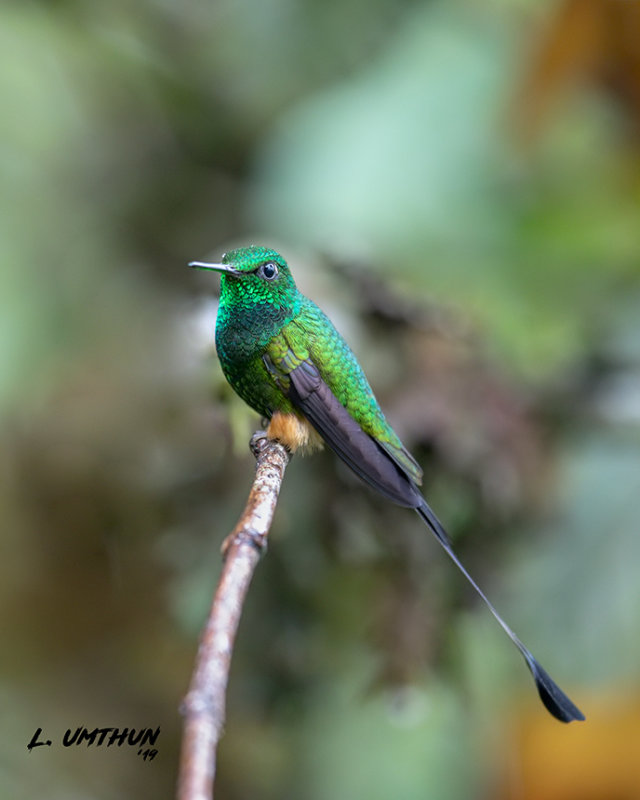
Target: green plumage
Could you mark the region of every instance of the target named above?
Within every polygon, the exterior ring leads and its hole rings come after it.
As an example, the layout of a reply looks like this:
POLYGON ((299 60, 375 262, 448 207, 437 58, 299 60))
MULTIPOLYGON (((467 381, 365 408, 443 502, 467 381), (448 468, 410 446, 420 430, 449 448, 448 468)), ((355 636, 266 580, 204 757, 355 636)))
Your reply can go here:
POLYGON ((328 318, 312 301, 300 293, 283 258, 276 251, 255 247, 234 250, 224 256, 223 263, 239 271, 240 275, 222 274, 220 304, 216 326, 216 347, 225 377, 240 397, 260 414, 270 419, 274 412, 298 413, 287 394, 290 372, 306 361, 311 362, 334 396, 358 425, 384 448, 403 471, 417 484, 421 483, 422 471, 388 423, 354 354, 328 318), (277 266, 278 275, 269 281, 256 270, 266 262, 277 266))
POLYGON ((585 718, 582 713, 555 683, 504 621, 459 560, 442 525, 418 489, 423 472, 388 423, 354 354, 326 316, 314 303, 299 292, 284 259, 275 251, 255 246, 232 251, 224 256, 222 265, 192 262, 192 266, 222 272, 221 295, 216 327, 216 347, 225 376, 238 395, 260 414, 281 424, 280 433, 269 433, 294 449, 287 439, 291 422, 296 432, 302 427, 306 436, 309 424, 351 469, 382 495, 399 505, 414 508, 458 567, 483 599, 491 612, 523 656, 534 678, 543 703, 555 717, 565 722, 585 718))

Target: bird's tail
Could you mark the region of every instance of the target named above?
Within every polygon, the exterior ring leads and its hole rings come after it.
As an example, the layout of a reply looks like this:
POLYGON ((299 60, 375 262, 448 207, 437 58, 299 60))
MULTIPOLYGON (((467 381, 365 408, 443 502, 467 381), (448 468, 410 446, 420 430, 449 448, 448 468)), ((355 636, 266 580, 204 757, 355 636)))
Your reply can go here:
POLYGON ((416 507, 416 511, 430 529, 449 556, 483 600, 497 621, 518 649, 524 658, 535 681, 540 698, 547 709, 553 716, 563 722, 568 722, 585 719, 584 715, 551 678, 502 618, 461 562, 453 550, 448 534, 426 501, 423 498, 421 504, 416 507))

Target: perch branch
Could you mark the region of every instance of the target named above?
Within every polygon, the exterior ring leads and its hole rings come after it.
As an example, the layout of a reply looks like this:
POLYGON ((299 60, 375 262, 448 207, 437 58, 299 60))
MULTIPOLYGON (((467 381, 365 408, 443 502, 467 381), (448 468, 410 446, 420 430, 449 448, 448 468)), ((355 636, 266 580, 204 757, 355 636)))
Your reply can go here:
POLYGON ((223 544, 224 565, 200 643, 191 683, 181 709, 185 718, 178 784, 178 800, 212 800, 217 746, 222 734, 225 715, 225 701, 232 651, 245 597, 255 569, 266 544, 289 454, 282 445, 267 438, 265 432, 259 431, 252 436, 250 447, 257 461, 255 478, 244 510, 234 529, 223 544))

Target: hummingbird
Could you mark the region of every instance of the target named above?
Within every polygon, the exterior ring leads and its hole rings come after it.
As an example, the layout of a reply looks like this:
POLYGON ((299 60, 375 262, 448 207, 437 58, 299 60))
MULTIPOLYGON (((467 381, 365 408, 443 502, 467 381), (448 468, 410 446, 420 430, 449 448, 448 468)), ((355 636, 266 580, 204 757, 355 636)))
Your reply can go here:
POLYGON ((455 553, 449 535, 421 493, 422 470, 384 416, 355 354, 321 309, 299 291, 285 259, 273 249, 251 246, 224 253, 221 263, 191 262, 190 267, 221 272, 221 291, 215 331, 216 349, 225 377, 236 393, 253 409, 268 420, 267 437, 281 442, 290 452, 311 451, 325 444, 363 481, 392 503, 415 510, 457 567, 474 588, 523 657, 533 677, 542 703, 555 718, 565 723, 586 718, 509 627, 455 553))

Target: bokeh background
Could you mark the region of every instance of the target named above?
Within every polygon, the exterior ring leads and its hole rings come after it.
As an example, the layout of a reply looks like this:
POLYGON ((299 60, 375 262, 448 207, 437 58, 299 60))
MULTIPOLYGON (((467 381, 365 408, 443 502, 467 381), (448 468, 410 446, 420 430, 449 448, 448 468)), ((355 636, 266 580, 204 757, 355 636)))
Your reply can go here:
POLYGON ((630 800, 640 798, 640 603, 638 513, 640 490, 640 7, 636 0, 223 0, 212 2, 151 0, 4 0, 0 13, 0 332, 0 694, 0 793, 3 797, 98 800, 173 797, 181 732, 178 706, 189 682, 198 637, 220 568, 219 546, 242 508, 254 467, 246 443, 259 422, 226 388, 212 348, 218 277, 186 269, 188 260, 218 256, 234 244, 276 245, 288 258, 301 288, 323 306, 356 350, 394 426, 425 468, 427 496, 450 529, 459 553, 521 636, 588 716, 587 723, 562 726, 543 712, 520 657, 413 515, 374 498, 327 453, 293 461, 288 469, 267 557, 261 562, 247 602, 232 668, 226 732, 219 755, 218 796, 233 800, 384 798, 447 800, 630 800), (62 734, 77 727, 161 727, 157 759, 144 763, 133 749, 62 748, 62 734), (28 754, 26 746, 38 726, 54 744, 28 754))

